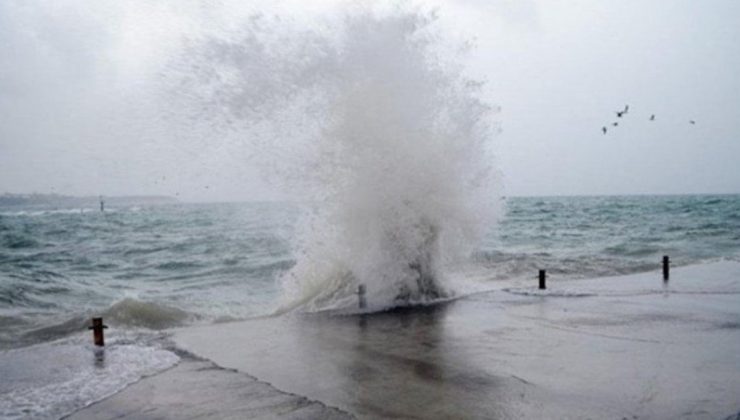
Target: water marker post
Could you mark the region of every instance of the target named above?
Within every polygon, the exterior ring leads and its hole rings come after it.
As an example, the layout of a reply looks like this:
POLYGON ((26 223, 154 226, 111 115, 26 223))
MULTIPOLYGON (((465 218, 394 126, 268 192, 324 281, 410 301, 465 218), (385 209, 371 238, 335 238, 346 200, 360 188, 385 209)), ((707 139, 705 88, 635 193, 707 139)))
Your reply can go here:
POLYGON ((358 299, 358 304, 360 309, 364 309, 366 306, 366 300, 365 298, 366 288, 364 284, 360 284, 357 289, 358 299))
POLYGON ((97 318, 92 318, 92 326, 88 327, 88 329, 93 330, 94 344, 97 346, 104 346, 104 336, 103 329, 109 328, 103 324, 103 319, 99 317, 97 318))
POLYGON ((665 255, 667 256, 663 256, 663 261, 662 259, 663 267, 663 278, 666 283, 669 279, 669 273, 670 263, 669 256, 665 255))
POLYGON ((539 281, 539 289, 543 290, 546 289, 546 270, 539 270, 539 277, 538 275, 539 281))

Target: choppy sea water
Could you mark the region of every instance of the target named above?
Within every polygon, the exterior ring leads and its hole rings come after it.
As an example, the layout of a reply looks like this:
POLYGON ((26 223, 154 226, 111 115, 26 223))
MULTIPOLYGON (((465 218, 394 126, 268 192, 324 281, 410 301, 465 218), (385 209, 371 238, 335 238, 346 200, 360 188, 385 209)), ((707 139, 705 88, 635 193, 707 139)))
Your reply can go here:
MULTIPOLYGON (((294 232, 301 210, 292 203, 239 203, 235 204, 184 204, 110 209, 103 213, 89 209, 0 208, 0 347, 9 348, 50 340, 75 332, 93 314, 102 314, 108 322, 131 328, 160 329, 193 323, 209 323, 270 313, 281 294, 276 279, 295 264, 294 232)), ((669 255, 675 265, 686 265, 721 259, 737 259, 740 254, 740 195, 717 196, 668 196, 508 198, 505 216, 498 226, 490 226, 485 240, 470 262, 483 282, 534 276, 539 268, 546 268, 551 275, 563 279, 624 274, 658 269, 662 255, 669 255)))
POLYGON ((111 208, 104 212, 73 209, 5 209, 0 214, 0 344, 6 346, 47 340, 69 333, 92 314, 102 314, 107 321, 125 326, 159 329, 195 322, 208 322, 260 314, 267 312, 278 292, 273 279, 292 265, 290 233, 297 217, 295 207, 281 204, 181 204, 149 207, 111 208))
MULTIPOLYGON (((172 365, 178 358, 152 339, 158 330, 198 323, 213 323, 271 313, 282 295, 277 278, 295 265, 296 257, 295 236, 303 209, 291 203, 242 203, 234 204, 184 204, 114 208, 102 213, 93 209, 0 208, 0 374, 9 380, 1 391, 0 417, 58 417, 113 392, 143 376, 172 365), (113 327, 106 357, 91 364, 93 350, 85 327, 92 315, 100 315, 113 327), (37 401, 41 384, 55 391, 42 392, 49 401, 37 401), (82 383, 90 387, 89 395, 77 391, 82 383), (33 362, 58 358, 60 365, 33 362)), ((473 272, 481 290, 502 280, 534 277, 537 269, 546 268, 552 277, 562 279, 617 275, 658 269, 662 255, 670 255, 674 265, 700 264, 718 259, 740 259, 740 195, 704 196, 570 197, 508 198, 501 223, 489 227, 485 239, 462 272, 473 272)))

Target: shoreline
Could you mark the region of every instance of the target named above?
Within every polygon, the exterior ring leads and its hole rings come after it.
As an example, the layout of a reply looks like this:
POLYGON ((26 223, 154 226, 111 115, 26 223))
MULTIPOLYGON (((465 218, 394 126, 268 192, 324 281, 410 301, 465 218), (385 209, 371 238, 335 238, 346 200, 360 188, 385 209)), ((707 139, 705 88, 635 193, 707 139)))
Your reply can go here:
POLYGON ((734 418, 740 411, 740 279, 740 262, 727 261, 675 268, 665 286, 658 272, 603 278, 549 282, 547 291, 539 292, 533 282, 513 281, 497 290, 463 297, 446 303, 359 316, 293 315, 171 330, 175 347, 196 356, 185 355, 177 366, 133 384, 114 395, 82 409, 66 418, 204 418, 265 417, 323 418, 455 418, 665 418, 687 416, 693 418, 734 418), (287 414, 273 405, 260 404, 273 399, 289 401, 287 414), (188 389, 222 390, 221 393, 189 396, 188 389), (251 394, 247 390, 256 387, 264 391, 251 394))
POLYGON ((341 420, 354 418, 350 414, 302 396, 284 392, 244 372, 219 366, 212 361, 178 351, 180 361, 174 366, 166 370, 144 378, 113 395, 96 402, 62 418, 72 420, 133 419, 177 419, 188 418, 211 419, 276 418, 295 419, 318 419, 341 420))

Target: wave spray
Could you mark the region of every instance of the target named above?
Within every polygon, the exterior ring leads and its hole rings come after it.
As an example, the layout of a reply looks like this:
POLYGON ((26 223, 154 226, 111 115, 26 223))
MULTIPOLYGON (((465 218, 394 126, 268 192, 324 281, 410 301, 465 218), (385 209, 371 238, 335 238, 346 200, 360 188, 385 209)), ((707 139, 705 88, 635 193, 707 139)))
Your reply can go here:
POLYGON ((456 289, 447 276, 450 268, 465 260, 498 214, 498 175, 493 167, 490 143, 494 131, 490 120, 495 109, 480 99, 482 84, 465 76, 459 60, 466 48, 452 48, 439 33, 436 14, 395 9, 384 12, 363 10, 347 14, 331 24, 332 29, 311 30, 297 29, 281 20, 255 16, 239 33, 195 43, 187 55, 200 57, 186 83, 219 114, 213 118, 239 128, 240 138, 249 144, 269 178, 294 196, 311 204, 297 235, 295 266, 280 278, 285 290, 283 311, 298 308, 308 311, 357 307, 356 287, 366 285, 368 306, 373 309, 428 302, 453 296, 456 289))

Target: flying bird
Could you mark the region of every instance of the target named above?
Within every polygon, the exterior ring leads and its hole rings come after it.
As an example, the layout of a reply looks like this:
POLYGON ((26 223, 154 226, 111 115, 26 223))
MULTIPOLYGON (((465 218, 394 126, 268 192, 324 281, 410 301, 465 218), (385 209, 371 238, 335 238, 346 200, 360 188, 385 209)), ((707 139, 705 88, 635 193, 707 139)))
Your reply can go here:
POLYGON ((695 124, 695 121, 693 120, 689 120, 689 123, 693 125, 695 124))
POLYGON ((616 127, 617 125, 618 127, 618 122, 613 122, 612 125, 616 127))
POLYGON ((603 126, 602 129, 603 134, 606 134, 607 132, 607 127, 605 126, 603 126))
POLYGON ((654 121, 655 120, 655 116, 656 115, 652 114, 649 119, 650 121, 654 121))
POLYGON ((625 105, 625 106, 624 110, 615 112, 618 118, 621 118, 624 114, 628 113, 629 105, 625 105))

